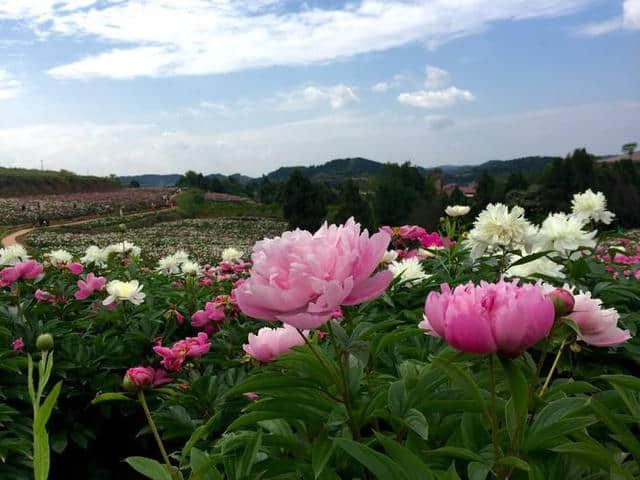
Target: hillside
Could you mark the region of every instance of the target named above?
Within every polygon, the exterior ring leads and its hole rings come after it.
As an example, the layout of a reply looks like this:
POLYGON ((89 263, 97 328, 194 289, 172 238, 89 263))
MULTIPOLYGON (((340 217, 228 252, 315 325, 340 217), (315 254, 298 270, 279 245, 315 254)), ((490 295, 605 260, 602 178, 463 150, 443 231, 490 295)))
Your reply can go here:
POLYGON ((497 177, 505 177, 512 173, 520 172, 525 175, 536 174, 542 172, 547 164, 551 163, 554 159, 560 157, 546 157, 532 156, 509 160, 493 160, 474 166, 449 166, 442 168, 444 183, 450 183, 465 184, 470 183, 479 179, 483 171, 486 170, 493 175, 497 177))
POLYGON ((63 170, 59 171, 0 167, 0 197, 14 197, 38 194, 59 194, 89 192, 106 192, 121 189, 119 182, 114 179, 103 177, 77 175, 71 172, 63 170))
POLYGON ((363 158, 349 158, 332 160, 321 165, 305 167, 301 166, 287 167, 282 167, 266 175, 270 180, 277 181, 283 181, 287 180, 291 173, 296 170, 300 170, 304 175, 314 180, 340 181, 346 178, 358 178, 371 176, 376 174, 382 165, 381 163, 371 160, 363 158))
POLYGON ((182 175, 180 174, 168 174, 164 175, 154 174, 143 174, 145 175, 122 176, 118 178, 121 184, 125 186, 129 185, 131 181, 135 180, 139 183, 141 187, 161 187, 174 185, 182 175))

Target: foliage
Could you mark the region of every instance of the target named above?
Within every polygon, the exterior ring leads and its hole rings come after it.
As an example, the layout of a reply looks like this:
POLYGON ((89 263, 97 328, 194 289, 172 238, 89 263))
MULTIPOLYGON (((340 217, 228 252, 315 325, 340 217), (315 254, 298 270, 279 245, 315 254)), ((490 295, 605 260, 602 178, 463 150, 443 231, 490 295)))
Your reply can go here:
POLYGON ((392 225, 401 224, 406 222, 417 200, 424 194, 426 187, 424 178, 417 168, 407 162, 401 165, 388 163, 383 166, 375 180, 373 192, 373 204, 376 220, 380 225, 392 225))
POLYGON ((59 194, 81 192, 104 192, 118 190, 120 187, 120 183, 110 178, 91 176, 81 176, 65 170, 57 171, 0 167, 0 197, 26 196, 36 194, 59 194))
POLYGON ((353 217, 362 225, 369 229, 373 227, 372 221, 373 221, 370 204, 361 194, 357 183, 350 179, 342 184, 339 198, 340 202, 337 210, 331 219, 332 223, 339 224, 343 224, 348 218, 353 217))
POLYGON ((194 217, 199 215, 205 207, 205 199, 203 191, 195 188, 191 188, 178 194, 175 199, 175 202, 179 212, 188 217, 194 217))
POLYGON ((310 230, 316 230, 324 219, 327 212, 326 199, 320 185, 312 182, 299 171, 294 171, 290 176, 284 186, 283 193, 283 214, 291 229, 300 228, 310 230))

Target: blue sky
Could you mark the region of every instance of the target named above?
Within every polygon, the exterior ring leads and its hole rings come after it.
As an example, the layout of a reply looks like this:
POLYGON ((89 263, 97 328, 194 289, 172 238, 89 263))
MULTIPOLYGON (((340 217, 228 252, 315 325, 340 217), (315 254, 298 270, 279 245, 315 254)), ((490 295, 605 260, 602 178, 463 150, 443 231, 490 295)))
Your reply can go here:
POLYGON ((62 169, 101 175, 198 171, 259 175, 283 165, 318 164, 333 158, 363 156, 381 161, 412 161, 418 165, 465 164, 530 155, 563 155, 580 146, 599 154, 616 153, 624 142, 640 140, 640 0, 320 0, 303 2, 279 0, 0 0, 0 165, 62 169))

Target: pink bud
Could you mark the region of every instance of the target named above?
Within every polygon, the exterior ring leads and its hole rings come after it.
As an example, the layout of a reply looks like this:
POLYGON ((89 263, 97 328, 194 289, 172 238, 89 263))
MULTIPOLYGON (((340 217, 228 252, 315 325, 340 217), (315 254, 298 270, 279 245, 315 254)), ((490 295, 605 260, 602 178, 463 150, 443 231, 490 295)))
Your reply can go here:
POLYGON ((566 315, 572 312, 574 308, 575 302, 573 295, 567 290, 562 288, 557 288, 550 293, 549 297, 552 301, 554 305, 556 316, 559 317, 566 315))
POLYGON ((80 275, 83 271, 83 266, 81 263, 75 262, 68 265, 68 269, 72 274, 76 275, 80 275))
POLYGON ((22 352, 24 349, 24 342, 22 338, 18 338, 14 339, 11 345, 13 351, 16 352, 22 352))

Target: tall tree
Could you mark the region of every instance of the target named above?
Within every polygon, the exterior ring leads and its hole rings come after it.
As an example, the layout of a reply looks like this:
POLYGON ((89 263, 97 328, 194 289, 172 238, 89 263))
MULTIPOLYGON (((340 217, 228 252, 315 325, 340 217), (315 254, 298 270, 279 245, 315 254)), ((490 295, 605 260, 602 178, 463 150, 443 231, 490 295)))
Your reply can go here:
POLYGON ((349 178, 342 186, 342 190, 340 196, 340 204, 332 220, 338 224, 343 223, 349 218, 353 216, 359 223, 365 227, 370 228, 373 226, 371 221, 372 219, 371 210, 368 202, 360 193, 359 187, 357 183, 349 178))
POLYGON ((325 197, 319 186, 313 183, 298 170, 295 170, 289 177, 284 187, 283 196, 283 212, 285 217, 289 223, 290 228, 299 228, 314 231, 320 226, 326 217, 327 209, 325 197))
POLYGON ((627 143, 622 146, 622 151, 628 154, 630 158, 634 155, 633 154, 637 147, 637 143, 635 142, 629 142, 631 143, 627 143))

